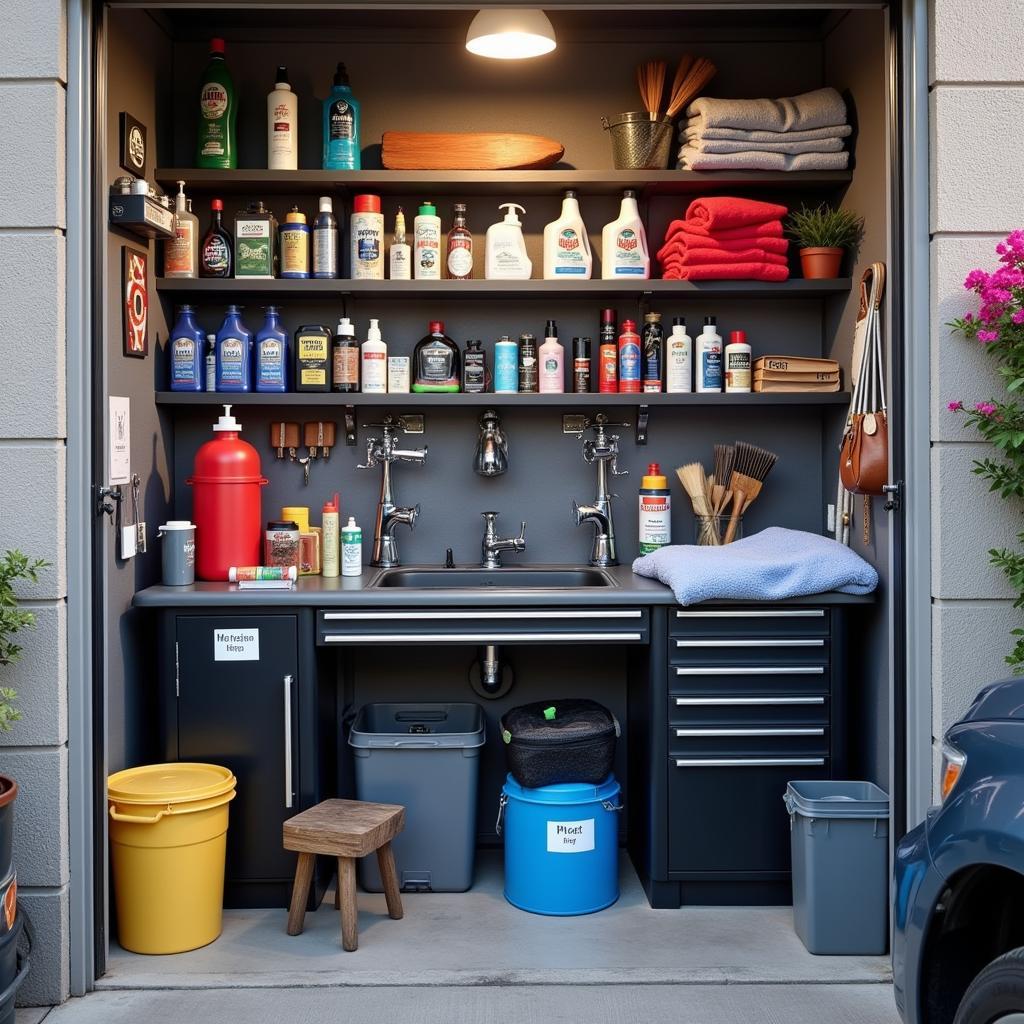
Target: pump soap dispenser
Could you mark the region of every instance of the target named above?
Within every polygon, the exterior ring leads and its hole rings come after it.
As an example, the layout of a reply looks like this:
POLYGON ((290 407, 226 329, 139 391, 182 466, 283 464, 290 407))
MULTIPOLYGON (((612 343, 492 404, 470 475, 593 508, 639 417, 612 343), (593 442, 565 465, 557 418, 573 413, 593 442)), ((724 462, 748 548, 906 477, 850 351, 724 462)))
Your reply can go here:
POLYGON ((515 211, 525 214, 524 206, 514 203, 499 204, 499 209, 507 210, 503 221, 492 224, 486 232, 485 278, 491 280, 529 280, 532 273, 532 262, 528 256, 521 222, 515 211))

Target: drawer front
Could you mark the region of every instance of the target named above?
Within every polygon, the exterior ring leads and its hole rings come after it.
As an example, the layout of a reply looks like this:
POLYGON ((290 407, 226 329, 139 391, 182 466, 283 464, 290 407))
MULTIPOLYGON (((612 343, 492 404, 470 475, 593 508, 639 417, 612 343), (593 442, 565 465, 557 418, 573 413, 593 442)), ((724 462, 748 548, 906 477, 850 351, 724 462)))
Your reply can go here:
POLYGON ((830 616, 825 608, 794 608, 767 605, 769 606, 711 609, 673 609, 669 615, 669 632, 673 636, 729 637, 733 636, 764 637, 824 637, 829 634, 830 616))
POLYGON ((826 757, 697 757, 689 755, 669 759, 669 869, 673 871, 714 872, 740 871, 747 872, 765 871, 788 872, 790 868, 790 825, 782 799, 789 781, 829 778, 829 763, 826 757))
POLYGON ((830 651, 829 639, 820 637, 752 637, 746 636, 710 638, 702 637, 669 637, 669 665, 738 665, 827 665, 830 651))
POLYGON ((741 665, 672 665, 668 671, 668 686, 670 697, 687 695, 772 697, 828 694, 830 684, 829 669, 825 664, 805 664, 781 662, 777 664, 741 665))
POLYGON ((322 646, 387 646, 397 644, 428 645, 530 643, 584 643, 645 644, 649 636, 648 610, 636 608, 576 609, 565 608, 455 609, 421 610, 388 608, 377 610, 319 610, 317 616, 317 643, 322 646))
POLYGON ((696 696, 692 695, 669 697, 668 721, 672 726, 698 728, 702 727, 727 726, 754 728, 792 725, 802 727, 829 725, 829 698, 825 694, 793 696, 736 696, 732 695, 696 696))
POLYGON ((828 728, 823 725, 801 725, 793 723, 769 725, 675 726, 669 729, 669 753, 677 757, 717 758, 732 757, 757 758, 826 756, 829 752, 828 728))

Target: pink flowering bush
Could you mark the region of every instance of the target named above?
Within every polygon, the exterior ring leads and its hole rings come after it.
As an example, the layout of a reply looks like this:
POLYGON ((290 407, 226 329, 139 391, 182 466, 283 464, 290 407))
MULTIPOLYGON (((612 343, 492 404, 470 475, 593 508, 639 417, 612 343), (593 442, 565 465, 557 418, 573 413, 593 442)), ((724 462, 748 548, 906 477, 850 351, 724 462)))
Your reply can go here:
MULTIPOLYGON (((990 482, 990 490, 998 491, 1004 499, 1024 498, 1024 230, 1016 230, 996 246, 999 266, 990 272, 979 269, 971 270, 965 281, 965 287, 979 296, 979 309, 947 324, 955 331, 981 344, 997 362, 999 374, 1006 388, 1006 398, 976 403, 972 409, 967 409, 961 401, 949 401, 948 411, 964 414, 965 424, 975 429, 997 451, 997 456, 974 461, 974 472, 990 482)), ((1000 567, 1018 594, 1015 607, 1024 607, 1024 553, 1007 549, 992 549, 989 553, 992 564, 1000 567)), ((1015 629, 1016 646, 1006 660, 1017 673, 1024 672, 1024 629, 1015 629)), ((1024 545, 1023 532, 1018 534, 1018 540, 1024 545)))

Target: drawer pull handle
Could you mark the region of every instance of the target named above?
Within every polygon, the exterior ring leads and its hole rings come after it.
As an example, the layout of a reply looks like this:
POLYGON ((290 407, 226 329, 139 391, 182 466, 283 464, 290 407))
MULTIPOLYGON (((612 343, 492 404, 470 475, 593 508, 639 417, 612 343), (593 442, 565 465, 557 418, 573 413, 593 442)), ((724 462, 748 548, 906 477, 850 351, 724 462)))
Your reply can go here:
POLYGON ((675 706, 686 707, 751 706, 824 706, 826 698, 822 696, 810 697, 728 697, 718 698, 696 697, 675 697, 675 706))
POLYGON ((292 764, 292 688, 293 678, 290 674, 284 676, 283 682, 284 686, 284 735, 285 751, 284 755, 285 765, 285 807, 289 809, 293 807, 294 796, 293 791, 292 764))
POLYGON ((773 737, 824 736, 825 730, 819 727, 795 728, 782 727, 782 728, 679 728, 674 732, 678 738, 718 737, 773 737))
POLYGON ((643 641, 643 634, 639 632, 566 632, 454 633, 421 634, 411 633, 369 634, 328 634, 323 637, 323 642, 331 644, 373 644, 403 642, 432 643, 464 643, 487 644, 532 641, 542 642, 549 641, 643 641))
POLYGON ((676 610, 676 619, 697 618, 814 618, 823 618, 825 614, 824 609, 784 609, 770 610, 750 609, 752 610, 692 611, 676 610))
POLYGON ((676 648, 729 648, 738 647, 747 648, 768 647, 772 648, 781 647, 789 648, 806 647, 823 648, 825 644, 824 639, 724 639, 720 640, 675 640, 676 648))
POLYGON ((796 666, 784 667, 762 666, 730 667, 677 667, 675 671, 677 676, 717 676, 782 675, 823 675, 825 671, 824 666, 796 666))
POLYGON ((696 767, 801 767, 824 766, 825 758, 816 758, 693 758, 675 759, 675 766, 681 768, 696 767))
POLYGON ((325 612, 321 615, 325 621, 428 621, 457 620, 463 622, 494 620, 553 620, 557 619, 580 620, 607 619, 618 620, 643 618, 643 609, 623 609, 619 610, 549 610, 527 611, 514 610, 440 611, 325 612))

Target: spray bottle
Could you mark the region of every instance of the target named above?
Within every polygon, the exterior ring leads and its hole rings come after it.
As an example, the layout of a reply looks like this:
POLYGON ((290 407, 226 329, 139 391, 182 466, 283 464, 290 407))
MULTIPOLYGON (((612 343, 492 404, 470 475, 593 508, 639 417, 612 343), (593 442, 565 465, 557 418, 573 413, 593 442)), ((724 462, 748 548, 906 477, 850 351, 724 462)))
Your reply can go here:
POLYGON ((339 532, 339 494, 335 493, 332 500, 325 502, 322 509, 323 565, 322 576, 333 578, 338 576, 340 571, 339 532))
POLYGON ((671 494, 666 476, 661 473, 659 463, 650 463, 648 467, 647 474, 643 477, 639 494, 639 554, 645 555, 671 543, 671 494))
POLYGON ((362 533, 354 518, 350 516, 347 525, 341 530, 342 576, 347 577, 360 576, 362 572, 362 533))

